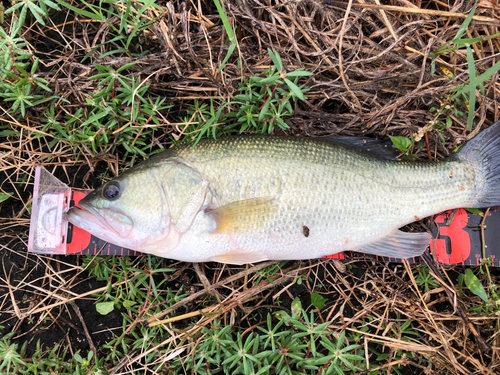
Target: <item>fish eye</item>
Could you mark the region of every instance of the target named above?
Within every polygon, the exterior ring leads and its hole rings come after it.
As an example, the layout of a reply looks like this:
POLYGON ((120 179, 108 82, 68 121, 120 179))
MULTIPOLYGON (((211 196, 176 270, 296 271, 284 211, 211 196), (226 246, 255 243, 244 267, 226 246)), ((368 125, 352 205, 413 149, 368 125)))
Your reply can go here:
POLYGON ((103 197, 110 200, 114 200, 118 198, 120 193, 120 190, 118 185, 114 182, 112 182, 105 186, 102 193, 103 197))

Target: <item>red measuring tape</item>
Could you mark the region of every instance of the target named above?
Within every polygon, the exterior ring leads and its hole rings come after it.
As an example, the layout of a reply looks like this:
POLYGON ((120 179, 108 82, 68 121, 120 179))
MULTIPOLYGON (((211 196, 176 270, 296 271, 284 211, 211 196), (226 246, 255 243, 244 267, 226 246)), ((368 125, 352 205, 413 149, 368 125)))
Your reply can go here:
MULTIPOLYGON (((36 167, 35 182, 28 248, 29 252, 48 254, 77 254, 133 256, 142 255, 140 252, 124 248, 107 242, 94 236, 82 229, 69 224, 65 219, 64 213, 70 206, 78 206, 78 202, 85 197, 88 191, 72 190, 57 179, 42 167, 36 167)), ((500 210, 493 208, 488 211, 488 216, 485 221, 489 229, 485 228, 481 230, 482 216, 468 212, 464 209, 453 210, 437 215, 430 222, 433 228, 433 238, 428 245, 439 263, 448 265, 459 264, 472 266, 479 265, 484 258, 491 266, 500 267, 500 231, 494 228, 500 228, 500 210), (483 254, 483 240, 484 242, 484 257, 483 254)), ((402 262, 401 258, 387 258, 350 251, 331 255, 323 258, 346 260, 362 260, 396 262, 402 262)), ((407 259, 411 263, 422 263, 421 257, 407 259)))
MULTIPOLYGON (((468 213, 464 208, 437 215, 434 219, 436 225, 430 245, 430 250, 434 253, 437 260, 440 264, 446 264, 479 265, 482 258, 482 247, 480 226, 483 217, 476 214, 468 213)), ((90 254, 130 256, 142 255, 141 253, 108 243, 94 236, 82 229, 69 224, 66 248, 66 254, 90 254)), ((495 251, 500 251, 496 244, 500 244, 500 232, 491 230, 484 230, 485 242, 485 252, 486 258, 490 258, 492 266, 499 267, 500 263, 496 256, 495 251)), ((348 251, 327 256, 323 258, 343 260, 369 260, 395 262, 399 263, 403 261, 399 258, 387 258, 348 251)), ((500 228, 500 210, 490 210, 486 222, 489 227, 500 228)), ((73 204, 78 205, 79 200, 86 196, 86 192, 72 191, 71 198, 73 204)), ((407 259, 411 263, 422 263, 421 257, 407 259)))

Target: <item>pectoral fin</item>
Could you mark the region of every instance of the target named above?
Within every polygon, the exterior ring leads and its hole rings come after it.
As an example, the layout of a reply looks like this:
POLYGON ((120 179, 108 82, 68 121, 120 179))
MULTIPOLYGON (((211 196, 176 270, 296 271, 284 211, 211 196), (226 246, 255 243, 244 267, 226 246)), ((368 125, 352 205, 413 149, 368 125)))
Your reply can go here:
POLYGON ((248 253, 235 253, 220 255, 211 258, 211 261, 235 265, 239 265, 251 263, 255 263, 268 260, 268 258, 266 255, 259 252, 250 252, 248 253))
POLYGON ((265 225, 275 212, 276 209, 274 200, 269 198, 257 198, 233 202, 215 209, 208 209, 204 211, 216 221, 216 229, 212 232, 217 233, 239 233, 243 232, 250 233, 253 231, 257 231, 265 225))
POLYGON ((387 257, 400 258, 409 258, 419 256, 428 248, 431 239, 431 235, 425 232, 421 233, 413 233, 403 232, 399 230, 395 230, 388 235, 370 244, 366 245, 357 251, 364 253, 387 257))

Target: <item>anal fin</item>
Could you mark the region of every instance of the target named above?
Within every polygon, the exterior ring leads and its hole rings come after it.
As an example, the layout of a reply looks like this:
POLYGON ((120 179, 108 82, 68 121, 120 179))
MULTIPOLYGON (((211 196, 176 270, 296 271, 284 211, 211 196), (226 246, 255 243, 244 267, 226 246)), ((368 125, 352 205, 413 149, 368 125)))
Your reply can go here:
POLYGON ((403 232, 399 230, 395 230, 383 238, 364 246, 357 251, 364 253, 393 258, 410 258, 419 256, 426 251, 430 244, 431 236, 430 234, 425 232, 421 233, 413 233, 403 232))
POLYGON ((232 253, 215 256, 211 258, 211 261, 235 265, 239 265, 251 263, 255 263, 268 260, 270 259, 266 255, 259 252, 250 252, 248 253, 232 253))

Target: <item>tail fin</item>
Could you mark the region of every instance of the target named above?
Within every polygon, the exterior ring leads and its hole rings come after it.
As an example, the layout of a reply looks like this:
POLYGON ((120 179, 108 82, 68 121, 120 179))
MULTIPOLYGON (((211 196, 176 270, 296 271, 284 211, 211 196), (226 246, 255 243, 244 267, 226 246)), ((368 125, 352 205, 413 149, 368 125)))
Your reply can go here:
POLYGON ((457 154, 458 159, 464 159, 471 163, 479 173, 477 181, 477 203, 473 206, 479 208, 490 207, 500 205, 500 120, 480 133, 461 148, 457 154))

